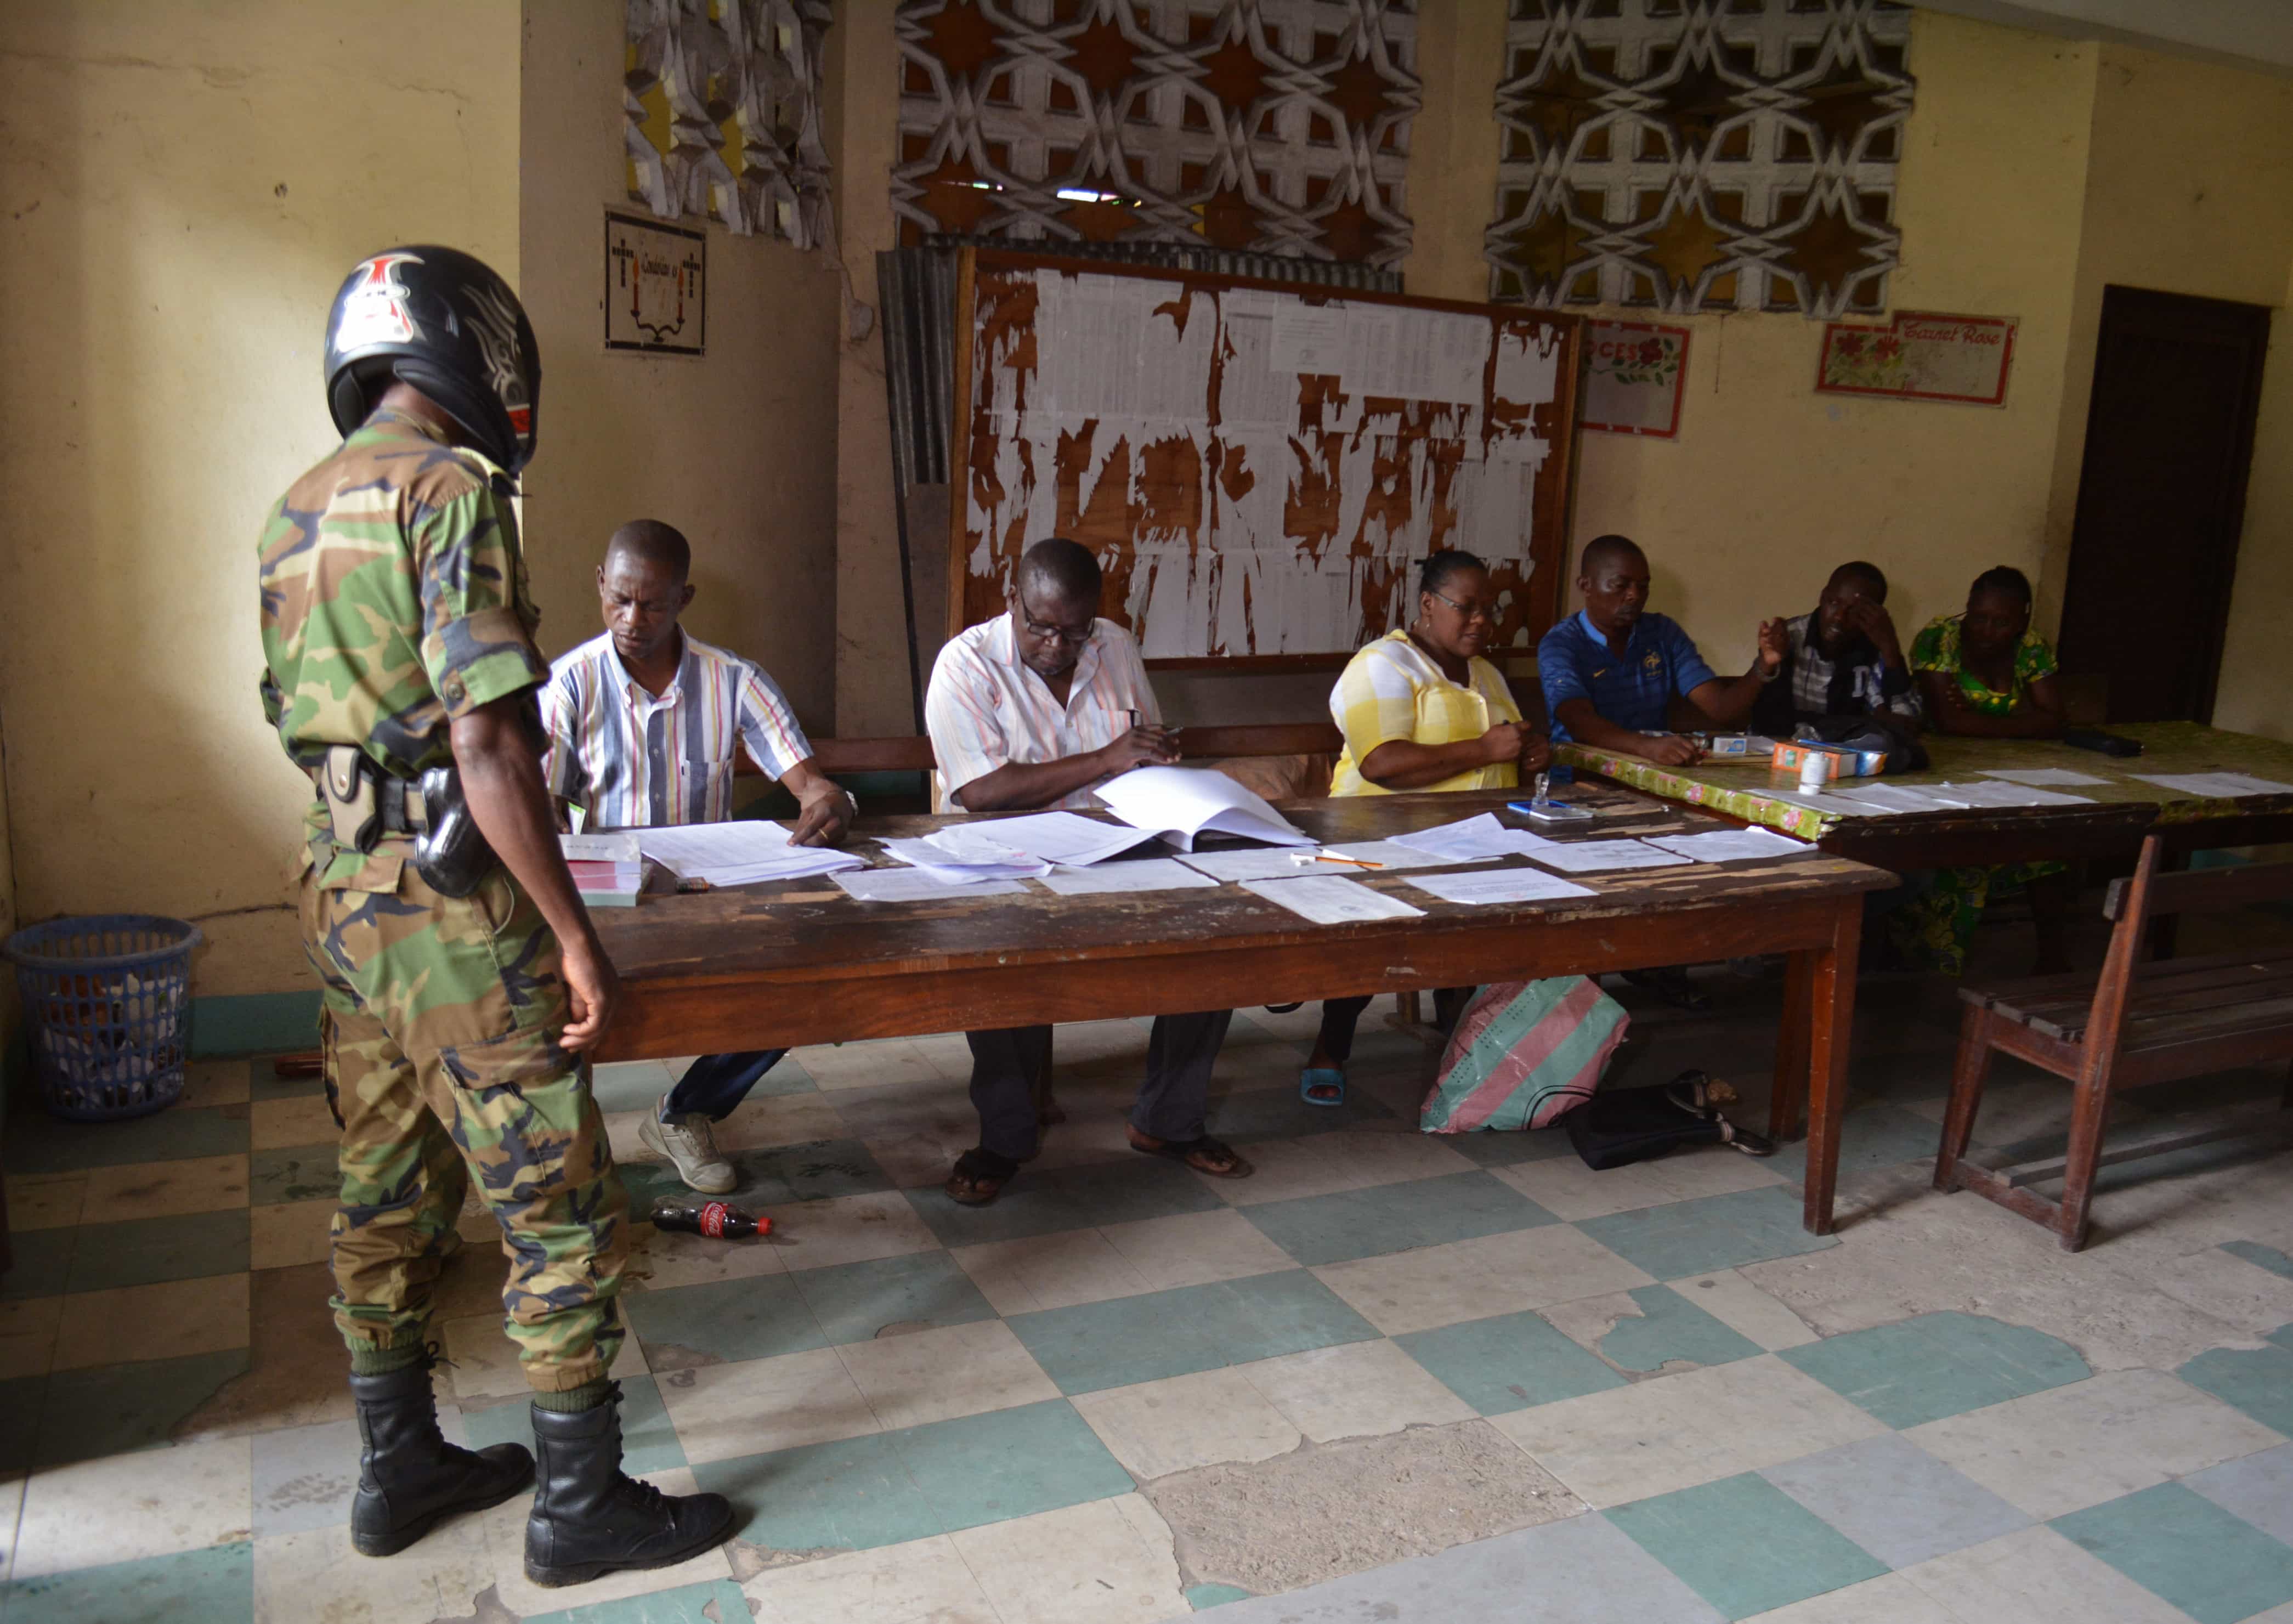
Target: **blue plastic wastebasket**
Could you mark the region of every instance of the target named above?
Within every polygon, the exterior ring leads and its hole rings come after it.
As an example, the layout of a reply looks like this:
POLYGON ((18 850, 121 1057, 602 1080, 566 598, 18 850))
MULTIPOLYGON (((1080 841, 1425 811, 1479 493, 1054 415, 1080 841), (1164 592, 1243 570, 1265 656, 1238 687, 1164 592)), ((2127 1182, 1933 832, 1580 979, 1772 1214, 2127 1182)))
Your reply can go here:
POLYGON ((151 1114, 175 1103, 184 1088, 190 1020, 189 979, 191 954, 202 939, 200 930, 187 922, 152 915, 110 914, 62 918, 20 930, 0 946, 0 954, 15 966, 38 1081, 47 1109, 59 1118, 84 1122, 121 1120, 151 1114))

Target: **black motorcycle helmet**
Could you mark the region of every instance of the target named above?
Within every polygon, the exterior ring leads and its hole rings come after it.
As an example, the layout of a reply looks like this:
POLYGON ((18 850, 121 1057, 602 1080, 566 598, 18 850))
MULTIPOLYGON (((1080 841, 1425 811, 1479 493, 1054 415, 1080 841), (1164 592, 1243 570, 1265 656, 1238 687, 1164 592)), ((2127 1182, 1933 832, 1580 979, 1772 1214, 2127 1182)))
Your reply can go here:
POLYGON ((536 338, 521 304, 506 283, 483 262, 456 249, 413 244, 379 253, 361 263, 341 285, 329 312, 323 369, 333 422, 345 437, 363 422, 392 379, 407 382, 437 402, 466 430, 479 451, 515 475, 534 453, 540 369, 536 338))

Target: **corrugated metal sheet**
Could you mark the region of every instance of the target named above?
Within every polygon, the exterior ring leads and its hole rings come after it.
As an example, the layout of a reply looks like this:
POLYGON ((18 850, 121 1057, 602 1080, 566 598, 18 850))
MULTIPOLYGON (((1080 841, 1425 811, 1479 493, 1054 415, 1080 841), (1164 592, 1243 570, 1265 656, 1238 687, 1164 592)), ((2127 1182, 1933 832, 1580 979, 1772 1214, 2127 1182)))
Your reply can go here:
MULTIPOLYGON (((919 638, 907 501, 914 486, 949 483, 958 250, 968 246, 1230 276, 1398 294, 1404 291, 1401 273, 1365 264, 1163 243, 1022 242, 936 234, 922 248, 878 253, 879 318, 883 343, 912 694, 916 731, 924 731, 922 698, 925 676, 919 638)), ((928 640, 937 646, 937 628, 928 640)))

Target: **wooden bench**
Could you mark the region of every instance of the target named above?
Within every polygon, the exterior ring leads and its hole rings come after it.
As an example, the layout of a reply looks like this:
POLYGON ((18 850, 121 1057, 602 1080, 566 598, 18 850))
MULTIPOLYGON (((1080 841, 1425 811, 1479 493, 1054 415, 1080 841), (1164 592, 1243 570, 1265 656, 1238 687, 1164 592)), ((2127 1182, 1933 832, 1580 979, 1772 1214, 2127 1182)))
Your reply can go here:
MULTIPOLYGON (((2222 912, 2293 897, 2293 863, 2182 873, 2160 871, 2160 837, 2145 837, 2133 877, 2111 882, 2103 911, 2115 926, 2101 975, 2042 976, 1984 990, 1961 987, 1965 1012, 1934 1178, 1937 1190, 1969 1189, 2054 1231, 2064 1250, 2078 1251, 2086 1239, 2094 1178, 2100 1166, 2250 1132, 2250 1123, 2219 1125, 2103 1153, 2103 1140, 2111 1092, 2238 1068, 2293 1061, 2293 951, 2228 954, 2144 963, 2149 922, 2176 914, 2222 912), (1994 1052, 2010 1054, 2073 1082, 2076 1090, 2068 1150, 2052 1160, 1992 1171, 1965 1160, 1994 1052), (2064 1180, 2062 1199, 2050 1202, 2028 1186, 2056 1176, 2064 1180)), ((2289 1079, 2284 1103, 2293 1107, 2293 1079, 2289 1079)))

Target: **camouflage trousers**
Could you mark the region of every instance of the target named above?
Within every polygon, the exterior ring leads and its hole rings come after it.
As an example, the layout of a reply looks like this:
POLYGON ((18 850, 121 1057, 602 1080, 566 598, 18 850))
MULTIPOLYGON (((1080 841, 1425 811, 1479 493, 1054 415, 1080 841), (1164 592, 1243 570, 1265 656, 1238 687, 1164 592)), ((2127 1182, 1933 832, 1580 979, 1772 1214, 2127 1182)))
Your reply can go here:
POLYGON ((473 1173, 500 1228, 510 1268, 504 1291, 505 1326, 535 1390, 566 1391, 604 1376, 624 1338, 616 1299, 627 1252, 627 1203, 583 1063, 556 1046, 568 1007, 556 938, 523 890, 498 868, 469 898, 446 898, 422 882, 408 854, 388 840, 346 884, 321 885, 317 867, 304 878, 301 905, 306 954, 323 982, 322 1028, 328 1099, 340 1126, 341 1203, 331 1227, 336 1324, 352 1348, 392 1349, 425 1340, 448 1232, 455 1227, 473 1173))

